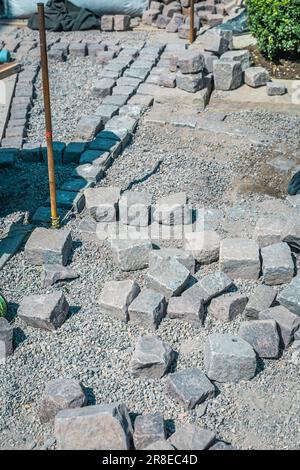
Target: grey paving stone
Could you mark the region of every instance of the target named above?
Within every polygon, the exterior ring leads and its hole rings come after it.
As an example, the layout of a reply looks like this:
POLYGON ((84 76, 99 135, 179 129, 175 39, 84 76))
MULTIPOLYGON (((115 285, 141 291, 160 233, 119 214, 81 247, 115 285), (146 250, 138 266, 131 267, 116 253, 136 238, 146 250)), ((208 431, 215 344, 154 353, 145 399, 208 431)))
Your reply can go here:
POLYGON ((124 86, 117 85, 119 86, 114 87, 113 91, 113 95, 117 95, 126 96, 128 97, 128 99, 133 95, 135 94, 137 87, 135 86, 124 86))
POLYGON ((80 119, 77 126, 75 133, 78 138, 83 139, 88 141, 89 140, 93 139, 96 134, 103 129, 103 123, 99 117, 100 116, 93 115, 89 115, 91 116, 86 116, 80 119))
POLYGON ((103 15, 101 18, 101 30, 104 31, 113 31, 114 29, 114 16, 110 15, 103 15))
POLYGON ((117 115, 119 111, 119 107, 114 105, 109 105, 101 104, 95 111, 95 115, 98 115, 101 119, 104 124, 106 124, 113 116, 117 115))
POLYGON ((175 432, 167 441, 178 450, 189 450, 193 451, 198 450, 204 450, 210 447, 214 442, 216 437, 215 433, 209 430, 201 428, 193 424, 187 423, 178 427, 175 432))
POLYGON ((235 50, 233 51, 228 51, 224 53, 221 57, 222 62, 223 61, 235 61, 240 63, 241 65, 242 71, 244 71, 250 67, 251 63, 251 56, 249 51, 247 50, 235 50))
POLYGON ((55 427, 54 432, 58 450, 127 450, 131 448, 133 431, 129 414, 125 405, 117 403, 96 405, 80 408, 71 409, 60 411, 55 418, 55 427))
POLYGON ((281 305, 273 307, 265 309, 259 313, 259 320, 263 320, 270 319, 275 320, 279 328, 279 332, 281 340, 281 347, 286 348, 291 344, 294 339, 295 332, 300 328, 300 317, 281 305))
POLYGON ((244 71, 244 77, 245 83, 249 86, 254 88, 266 85, 266 84, 269 80, 269 74, 267 70, 265 68, 261 67, 250 67, 244 71))
POLYGON ((66 147, 63 156, 63 163, 67 164, 72 163, 78 163, 82 153, 83 153, 86 147, 86 143, 84 142, 70 142, 66 147))
POLYGON ((113 255, 113 258, 117 266, 123 271, 133 271, 143 269, 148 266, 149 262, 149 254, 152 249, 152 242, 148 239, 111 239, 111 247, 113 255))
POLYGON ((13 354, 13 328, 10 324, 6 318, 0 317, 0 365, 4 363, 7 357, 13 354))
POLYGON ((210 380, 221 382, 238 382, 242 380, 249 380, 254 377, 256 370, 256 355, 251 345, 241 337, 230 334, 213 333, 209 335, 204 348, 204 361, 206 372, 210 380))
POLYGON ((278 358, 279 354, 279 344, 280 340, 278 332, 277 325, 275 321, 271 319, 265 320, 255 320, 248 322, 243 322, 240 327, 238 332, 239 336, 249 343, 260 357, 265 358, 278 358))
POLYGON ((66 191, 73 191, 78 192, 83 191, 89 187, 93 184, 86 181, 83 179, 77 179, 73 178, 75 179, 70 179, 65 181, 61 187, 61 190, 66 191))
POLYGON ((34 295, 30 295, 23 298, 19 305, 18 314, 19 318, 23 320, 26 325, 36 328, 44 329, 50 331, 58 329, 65 321, 69 310, 69 305, 63 293, 63 292, 56 291, 48 294, 34 295))
POLYGON ((108 95, 110 95, 115 84, 115 80, 106 78, 103 78, 93 83, 92 91, 92 95, 96 97, 103 98, 108 95))
POLYGON ((79 277, 79 274, 72 269, 67 267, 65 267, 59 264, 51 264, 47 265, 44 265, 44 270, 42 274, 42 279, 43 285, 44 287, 48 287, 54 284, 59 281, 71 280, 75 279, 79 277))
MULTIPOLYGON (((57 190, 56 193, 57 207, 63 208, 64 209, 71 210, 71 209, 78 213, 82 212, 85 206, 85 199, 83 194, 78 192, 71 191, 57 190)), ((47 204, 50 205, 50 196, 47 201, 47 204)))
POLYGON ((138 120, 125 115, 121 115, 123 116, 115 116, 106 123, 105 128, 107 130, 108 130, 115 132, 118 136, 118 131, 124 131, 132 133, 134 132, 137 126, 138 122, 138 120))
POLYGON ((278 296, 277 299, 281 305, 285 306, 288 309, 294 313, 300 316, 300 275, 297 275, 281 292, 278 296))
POLYGON ((99 301, 99 305, 101 312, 119 320, 128 321, 128 307, 137 296, 139 294, 140 290, 139 286, 136 281, 130 280, 125 280, 121 281, 109 281, 104 284, 102 292, 99 301))
POLYGON ((121 197, 119 201, 119 217, 121 222, 128 225, 137 226, 149 226, 152 197, 152 194, 144 191, 126 191, 121 197))
POLYGON ((186 224, 190 224, 192 220, 192 212, 190 208, 187 203, 187 195, 183 192, 179 192, 169 196, 161 197, 157 202, 154 209, 153 216, 154 220, 161 224, 169 225, 186 224))
POLYGON ((164 296, 160 293, 148 288, 143 288, 140 293, 137 297, 132 303, 129 307, 128 312, 130 321, 136 324, 145 328, 149 328, 156 329, 163 318, 166 314, 166 310, 167 304, 164 296))
POLYGON ((130 371, 135 376, 154 379, 163 377, 168 370, 174 358, 174 352, 169 344, 161 340, 159 337, 151 335, 146 335, 138 338, 135 349, 133 353, 130 365, 130 371))
POLYGON ((240 63, 235 61, 225 61, 219 60, 221 61, 214 61, 213 66, 214 81, 216 90, 233 90, 239 88, 242 84, 243 77, 243 73, 242 68, 240 63))
POLYGON ((226 291, 233 286, 233 282, 231 278, 226 274, 222 272, 214 272, 216 273, 209 274, 200 279, 200 280, 191 287, 183 292, 182 296, 189 296, 194 297, 198 299, 203 299, 204 303, 208 303, 212 298, 216 297, 226 291))
POLYGON ((217 441, 216 444, 215 444, 208 449, 211 451, 216 451, 220 450, 223 451, 232 450, 236 450, 232 445, 222 441, 217 441))
POLYGON ((150 451, 155 450, 163 451, 165 450, 174 451, 174 447, 166 440, 158 440, 144 448, 141 450, 146 450, 150 451))
POLYGON ((234 279, 236 278, 247 279, 258 279, 261 270, 258 244, 254 240, 233 238, 231 239, 225 239, 220 241, 220 269, 234 279))
POLYGON ((112 222, 116 221, 117 217, 117 212, 118 204, 120 197, 121 189, 118 187, 101 187, 97 188, 89 188, 86 190, 84 192, 86 203, 86 207, 94 219, 98 222, 112 222))
POLYGON ((190 50, 179 56, 177 64, 177 66, 182 74, 195 74, 200 72, 203 70, 205 61, 203 55, 197 51, 190 50))
POLYGON ((176 248, 168 248, 162 247, 159 249, 154 249, 150 252, 149 259, 149 267, 152 269, 159 263, 164 260, 174 258, 189 270, 192 275, 195 271, 195 259, 193 255, 186 251, 182 249, 176 248))
POLYGON ((75 43, 71 43, 69 47, 69 51, 70 57, 75 57, 73 58, 80 57, 85 57, 87 52, 87 47, 86 43, 79 43, 73 42, 75 43))
POLYGON ((270 245, 281 242, 288 236, 291 224, 289 218, 284 215, 276 215, 276 217, 271 215, 259 217, 257 221, 254 232, 254 237, 260 247, 264 247, 270 245))
POLYGON ((246 306, 244 311, 244 315, 246 319, 258 319, 259 313, 262 311, 271 307, 277 296, 277 292, 271 287, 263 285, 259 285, 249 297, 249 300, 246 306))
POLYGON ((293 278, 295 269, 293 260, 290 249, 287 243, 280 242, 266 247, 261 248, 262 264, 262 268, 264 283, 268 285, 277 285, 289 283, 293 278))
POLYGON ((204 316, 204 303, 202 298, 197 299, 192 296, 182 296, 180 297, 172 297, 169 299, 167 311, 167 316, 172 319, 177 319, 186 321, 194 325, 202 324, 204 316))
POLYGON ((132 97, 131 97, 129 101, 128 100, 128 105, 141 105, 146 107, 146 108, 150 107, 153 103, 154 99, 153 96, 141 95, 136 95, 132 97))
POLYGON ((242 315, 246 306, 248 299, 245 295, 238 293, 228 294, 216 298, 212 300, 209 306, 208 311, 209 315, 221 322, 228 322, 233 320, 237 317, 242 315))
POLYGON ((267 82, 267 95, 270 96, 274 96, 283 95, 287 93, 287 90, 286 85, 279 82, 267 82))
POLYGON ((113 95, 105 97, 103 101, 102 100, 102 105, 108 106, 115 106, 120 108, 121 107, 125 105, 129 99, 129 96, 127 95, 121 95, 113 94, 113 95))
POLYGON ((35 265, 52 264, 59 264, 66 265, 72 248, 72 239, 70 231, 66 229, 53 230, 40 227, 34 229, 25 246, 24 252, 27 259, 30 263, 35 265))
POLYGON ((166 392, 169 394, 186 409, 194 409, 199 404, 210 398, 214 398, 215 394, 215 387, 201 370, 196 368, 192 368, 171 374, 167 378, 166 392))
POLYGON ((95 165, 89 164, 83 164, 76 167, 71 175, 72 178, 77 178, 84 179, 87 181, 96 183, 102 179, 104 172, 102 167, 99 167, 95 165))
POLYGON ((51 380, 45 384, 45 387, 39 408, 39 414, 42 423, 45 423, 53 419, 59 411, 72 408, 78 408, 84 406, 87 401, 84 389, 81 383, 76 380, 69 378, 59 377, 59 378, 51 380))
POLYGON ((184 249, 192 254, 199 263, 204 264, 209 264, 219 259, 220 245, 220 237, 217 232, 209 230, 205 230, 200 232, 186 232, 184 240, 184 249))
POLYGON ((191 93, 195 93, 200 90, 204 88, 204 83, 203 72, 200 72, 196 74, 184 74, 180 72, 176 72, 176 84, 178 88, 187 92, 191 93))
POLYGON ((146 276, 145 282, 146 286, 151 288, 161 293, 168 299, 173 296, 178 296, 187 286, 190 278, 190 274, 189 270, 174 258, 169 259, 160 261, 153 268, 149 270, 146 276))

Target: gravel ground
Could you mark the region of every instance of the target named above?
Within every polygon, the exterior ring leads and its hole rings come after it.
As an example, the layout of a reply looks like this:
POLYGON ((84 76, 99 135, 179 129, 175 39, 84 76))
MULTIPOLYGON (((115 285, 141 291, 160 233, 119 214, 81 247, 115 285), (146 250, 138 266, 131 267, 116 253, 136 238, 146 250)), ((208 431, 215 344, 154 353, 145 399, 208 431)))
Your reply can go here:
MULTIPOLYGON (((239 449, 299 449, 300 427, 299 352, 291 346, 278 360, 260 360, 256 377, 252 381, 220 385, 218 396, 188 413, 164 393, 166 378, 159 380, 144 380, 132 378, 129 372, 129 364, 137 337, 145 332, 133 325, 115 321, 102 314, 98 306, 98 300, 105 280, 135 278, 142 286, 147 270, 131 273, 123 273, 114 265, 108 244, 80 234, 76 227, 84 214, 70 224, 74 241, 74 248, 70 266, 80 274, 80 278, 69 283, 60 283, 46 290, 42 285, 40 268, 28 264, 22 251, 11 260, 0 273, 0 285, 9 302, 10 317, 15 329, 15 352, 0 369, 0 448, 55 448, 52 424, 40 425, 38 414, 38 405, 46 381, 61 375, 79 379, 88 388, 89 404, 120 400, 127 405, 132 414, 161 410, 166 420, 169 434, 178 423, 193 422, 217 432, 218 437, 230 442, 239 449), (50 292, 56 290, 63 290, 71 307, 69 318, 59 330, 53 333, 27 327, 15 316, 19 302, 27 294, 50 292)), ((120 185, 124 190, 130 185, 135 189, 147 189, 154 193, 154 198, 177 191, 187 191, 193 205, 203 205, 216 209, 210 223, 223 234, 251 235, 258 214, 267 211, 290 211, 286 203, 264 195, 261 189, 267 180, 270 195, 284 195, 287 177, 267 168, 266 161, 276 155, 276 147, 267 149, 251 146, 244 140, 226 136, 219 139, 205 132, 146 124, 142 119, 133 142, 115 162, 100 185, 120 185), (251 191, 246 193, 241 183, 249 179, 250 173, 252 181, 251 191), (153 171, 161 161, 158 171, 153 171)), ((67 140, 83 107, 86 111, 92 104, 86 96, 86 91, 94 77, 93 64, 83 71, 78 63, 67 63, 57 68, 57 80, 52 81, 53 90, 64 90, 65 95, 55 93, 54 108, 55 138, 67 140), (79 87, 86 73, 87 77, 86 88, 79 87), (70 80, 70 73, 75 74, 74 80, 70 80)), ((206 338, 211 332, 237 332, 241 319, 224 325, 208 317, 203 327, 197 328, 179 321, 165 319, 156 333, 179 352, 176 369, 181 370, 190 367, 203 367, 202 347, 206 338)), ((39 206, 43 196, 47 194, 47 177, 44 165, 18 164, 17 176, 23 185, 11 185, 13 173, 7 173, 1 188, 7 204, 0 214, 0 228, 5 227, 15 218, 26 217, 27 211, 39 206)), ((298 119, 291 117, 253 110, 253 112, 229 114, 228 121, 272 134, 280 143, 296 155, 298 119)), ((37 139, 42 125, 39 95, 31 117, 30 138, 37 139)), ((240 281, 235 284, 242 292, 251 293, 258 282, 240 281)), ((199 269, 197 277, 217 269, 217 264, 199 269)), ((59 168, 60 178, 68 177, 68 167, 59 168)), ((81 36, 73 33, 72 40, 81 36)))

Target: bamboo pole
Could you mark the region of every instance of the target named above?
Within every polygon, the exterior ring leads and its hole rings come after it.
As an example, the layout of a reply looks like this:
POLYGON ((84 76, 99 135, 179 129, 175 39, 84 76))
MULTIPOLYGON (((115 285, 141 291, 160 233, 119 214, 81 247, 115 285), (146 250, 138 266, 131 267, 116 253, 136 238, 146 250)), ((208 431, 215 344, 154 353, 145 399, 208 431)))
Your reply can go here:
POLYGON ((53 148, 52 125, 51 110, 50 91, 49 82, 48 63, 45 26, 44 5, 43 3, 37 3, 38 13, 39 25, 40 47, 43 89, 45 118, 46 132, 47 152, 48 168, 49 180, 50 198, 51 212, 51 228, 59 228, 59 219, 57 211, 56 192, 55 172, 53 148))
POLYGON ((194 42, 195 38, 194 18, 194 0, 191 0, 190 11, 190 30, 189 39, 191 44, 194 42))

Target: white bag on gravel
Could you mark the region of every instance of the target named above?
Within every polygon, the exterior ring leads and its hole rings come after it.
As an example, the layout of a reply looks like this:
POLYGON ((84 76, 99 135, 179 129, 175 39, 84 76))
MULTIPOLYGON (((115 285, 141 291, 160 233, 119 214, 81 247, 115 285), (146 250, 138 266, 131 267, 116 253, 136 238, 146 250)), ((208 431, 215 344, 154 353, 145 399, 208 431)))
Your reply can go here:
MULTIPOLYGON (((139 16, 145 11, 149 4, 149 0, 69 0, 75 5, 79 7, 88 9, 99 15, 108 14, 126 14, 132 16, 139 16)), ((46 4, 48 0, 0 0, 0 4, 4 4, 4 13, 6 17, 13 18, 20 18, 29 16, 37 11, 37 3, 41 2, 46 4)))

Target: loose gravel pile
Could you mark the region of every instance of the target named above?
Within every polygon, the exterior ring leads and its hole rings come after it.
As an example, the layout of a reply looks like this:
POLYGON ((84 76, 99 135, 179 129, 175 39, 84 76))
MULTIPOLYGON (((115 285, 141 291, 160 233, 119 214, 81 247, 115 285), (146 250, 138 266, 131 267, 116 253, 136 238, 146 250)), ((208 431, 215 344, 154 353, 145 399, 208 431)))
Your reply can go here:
MULTIPOLYGON (((98 300, 105 280, 135 279, 143 287, 146 270, 129 274, 120 271, 112 260, 111 251, 106 243, 79 233, 78 222, 87 215, 83 214, 70 224, 74 242, 70 266, 80 274, 80 278, 69 283, 59 283, 47 289, 42 286, 41 269, 28 263, 21 250, 0 273, 0 285, 9 303, 10 320, 14 320, 15 336, 14 340, 15 352, 0 369, 0 448, 55 448, 52 423, 41 425, 38 414, 38 405, 46 382, 59 376, 71 377, 82 381, 89 394, 89 404, 114 401, 124 402, 132 413, 162 412, 167 422, 167 429, 170 434, 178 423, 191 422, 215 431, 218 436, 240 449, 299 449, 299 433, 298 418, 300 411, 299 376, 300 354, 293 346, 285 351, 278 361, 260 360, 257 376, 252 381, 220 385, 217 397, 187 412, 164 392, 166 377, 160 380, 133 378, 129 371, 129 365, 136 340, 142 331, 137 326, 110 319, 99 311, 98 300), (15 316, 19 302, 28 294, 51 292, 62 289, 71 307, 69 318, 60 329, 52 333, 27 327, 15 316)), ((274 200, 254 190, 244 195, 239 189, 239 182, 250 175, 261 184, 261 170, 269 159, 275 155, 276 149, 252 146, 241 139, 224 135, 220 138, 205 132, 146 124, 142 119, 133 142, 115 162, 100 186, 119 185, 123 188, 146 189, 154 193, 154 199, 178 191, 187 191, 192 204, 220 209, 219 217, 224 216, 222 233, 235 235, 252 233, 254 224, 263 205, 273 207, 274 200)), ((93 103, 85 96, 97 71, 87 60, 85 69, 76 61, 56 66, 56 72, 52 77, 54 127, 56 140, 71 140, 74 127, 83 110, 88 112, 93 103)), ((203 368, 202 345, 212 331, 237 333, 241 319, 223 325, 212 318, 207 318, 203 327, 199 328, 177 320, 164 319, 156 333, 179 353, 176 367, 178 371, 190 367, 203 368)), ((12 221, 11 213, 20 218, 40 205, 43 197, 47 198, 47 181, 46 166, 20 163, 17 172, 23 186, 12 187, 13 173, 9 174, 1 188, 7 199, 7 210, 1 205, 0 228, 5 227, 12 221)), ((254 110, 253 112, 228 114, 228 122, 269 133, 296 155, 297 135, 299 122, 297 118, 254 110)), ((34 106, 30 122, 30 140, 37 140, 43 129, 42 103, 40 94, 34 106)), ((284 194, 288 176, 270 170, 264 177, 279 196, 284 194)), ((261 281, 240 281, 235 284, 242 293, 250 294, 261 281)), ((196 277, 217 270, 216 263, 198 270, 196 277)), ((58 178, 69 177, 69 169, 65 166, 58 169, 58 178)), ((282 201, 280 208, 284 211, 288 206, 282 201)), ((71 33, 72 41, 81 36, 71 33)), ((219 221, 214 220, 215 228, 220 228, 219 221)))

